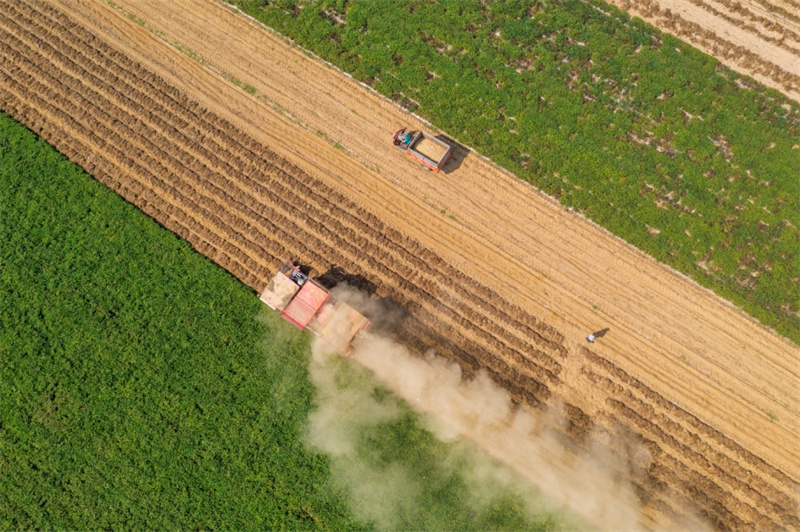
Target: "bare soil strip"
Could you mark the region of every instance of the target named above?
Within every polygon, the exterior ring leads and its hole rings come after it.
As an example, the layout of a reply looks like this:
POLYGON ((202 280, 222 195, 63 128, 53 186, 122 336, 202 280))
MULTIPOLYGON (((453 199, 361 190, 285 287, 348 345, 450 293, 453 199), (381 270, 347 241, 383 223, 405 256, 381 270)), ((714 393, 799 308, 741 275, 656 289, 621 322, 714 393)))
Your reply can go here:
POLYGON ((441 175, 419 171, 390 141, 391 133, 402 124, 416 130, 423 124, 340 73, 312 59, 237 12, 216 2, 117 0, 117 8, 93 0, 0 2, 0 108, 39 134, 104 183, 256 290, 261 290, 280 261, 296 256, 323 272, 336 265, 376 286, 376 295, 405 309, 394 333, 416 350, 435 349, 472 373, 483 368, 518 401, 533 408, 556 402, 564 404, 569 419, 564 436, 579 446, 595 428, 628 432, 651 452, 652 463, 632 478, 647 513, 661 521, 691 508, 722 529, 800 529, 800 432, 799 407, 800 350, 727 304, 461 147, 441 175), (587 348, 586 333, 608 326, 610 333, 587 348), (250 96, 230 80, 255 88, 250 96), (126 15, 145 21, 146 29, 126 15))
POLYGON ((614 5, 666 32, 674 35, 721 61, 725 65, 738 72, 752 77, 764 85, 779 90, 792 99, 800 101, 800 4, 793 0, 608 0, 614 5))

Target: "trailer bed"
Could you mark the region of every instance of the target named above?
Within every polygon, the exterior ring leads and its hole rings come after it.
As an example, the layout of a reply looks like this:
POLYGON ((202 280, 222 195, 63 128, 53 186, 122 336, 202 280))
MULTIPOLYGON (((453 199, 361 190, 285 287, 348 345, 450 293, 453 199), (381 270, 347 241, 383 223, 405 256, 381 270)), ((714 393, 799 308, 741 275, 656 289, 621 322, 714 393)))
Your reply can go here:
POLYGON ((437 172, 442 169, 452 153, 452 147, 427 132, 420 130, 414 137, 410 143, 407 150, 408 155, 430 169, 437 172))

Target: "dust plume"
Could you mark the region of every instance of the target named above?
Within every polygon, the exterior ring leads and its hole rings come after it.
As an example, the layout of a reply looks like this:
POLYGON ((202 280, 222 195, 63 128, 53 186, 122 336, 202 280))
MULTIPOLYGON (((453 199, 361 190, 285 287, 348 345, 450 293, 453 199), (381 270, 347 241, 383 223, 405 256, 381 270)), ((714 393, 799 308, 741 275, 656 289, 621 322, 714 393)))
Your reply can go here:
POLYGON ((388 530, 397 527, 399 515, 409 510, 407 501, 414 499, 414 483, 402 469, 390 467, 377 470, 361 458, 358 439, 354 436, 398 416, 396 404, 371 400, 367 385, 358 375, 346 371, 344 360, 331 353, 321 340, 315 339, 313 343, 312 358, 309 370, 311 380, 317 388, 316 395, 317 409, 310 413, 307 438, 310 446, 331 456, 333 473, 350 495, 351 503, 356 514, 363 519, 374 522, 382 529, 388 530))
MULTIPOLYGON (((578 448, 564 437, 567 419, 559 404, 552 404, 542 411, 536 412, 514 405, 506 391, 494 384, 486 373, 480 371, 473 379, 465 379, 458 365, 432 353, 422 357, 412 355, 404 346, 379 334, 367 334, 357 342, 351 358, 370 371, 386 387, 423 415, 425 427, 444 442, 474 442, 493 458, 542 491, 550 501, 550 508, 562 508, 586 523, 604 530, 648 531, 661 525, 644 516, 629 478, 631 468, 645 470, 651 461, 646 449, 621 435, 599 431, 591 435, 585 448, 578 448)), ((336 471, 354 480, 349 488, 361 507, 359 511, 385 529, 397 528, 404 514, 413 510, 419 487, 404 468, 387 467, 378 471, 363 463, 353 436, 367 427, 375 427, 398 415, 398 405, 391 401, 377 401, 353 382, 343 382, 342 373, 332 370, 335 366, 348 363, 345 359, 327 354, 324 342, 314 341, 311 377, 318 389, 318 410, 311 415, 308 438, 312 446, 331 455, 336 471), (372 475, 378 478, 365 482, 372 475)), ((471 469, 474 489, 471 496, 476 504, 484 504, 492 489, 481 491, 478 486, 488 487, 487 474, 496 482, 502 482, 499 466, 482 470, 474 460, 471 469)), ((356 309, 365 303, 351 294, 344 295, 356 309)), ((700 521, 686 517, 694 530, 706 528, 700 521)), ((532 513, 542 512, 539 503, 532 513)))
POLYGON ((360 519, 371 523, 379 530, 420 529, 433 530, 460 529, 528 529, 551 530, 586 528, 543 499, 539 491, 515 473, 496 461, 487 458, 474 443, 464 440, 442 443, 427 432, 434 444, 419 442, 423 429, 415 425, 410 438, 398 438, 397 432, 420 419, 398 396, 388 393, 371 373, 359 365, 332 352, 324 341, 314 338, 309 374, 316 388, 316 408, 309 416, 306 438, 309 447, 328 454, 336 486, 348 496, 351 508, 360 519), (514 516, 498 522, 497 515, 503 511, 514 516))
POLYGON ((368 335, 359 344, 354 356, 357 361, 372 371, 390 389, 427 416, 430 430, 442 439, 449 440, 464 437, 474 441, 496 459, 504 463, 545 491, 549 497, 593 525, 610 530, 644 530, 640 520, 637 500, 628 483, 615 475, 615 455, 605 451, 602 439, 592 443, 593 453, 574 453, 566 446, 560 430, 566 417, 555 406, 536 416, 524 409, 514 409, 508 394, 492 382, 485 373, 480 373, 472 380, 463 380, 459 365, 431 354, 423 358, 412 356, 404 347, 384 338, 368 335))

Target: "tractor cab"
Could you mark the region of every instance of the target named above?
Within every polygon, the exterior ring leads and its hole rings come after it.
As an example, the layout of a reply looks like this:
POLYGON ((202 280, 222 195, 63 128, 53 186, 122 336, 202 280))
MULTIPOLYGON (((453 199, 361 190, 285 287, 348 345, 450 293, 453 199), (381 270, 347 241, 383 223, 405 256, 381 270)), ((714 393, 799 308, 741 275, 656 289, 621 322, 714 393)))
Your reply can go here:
POLYGON ((403 128, 394 133, 393 139, 393 145, 407 149, 411 142, 413 138, 412 133, 406 131, 408 128, 403 128))

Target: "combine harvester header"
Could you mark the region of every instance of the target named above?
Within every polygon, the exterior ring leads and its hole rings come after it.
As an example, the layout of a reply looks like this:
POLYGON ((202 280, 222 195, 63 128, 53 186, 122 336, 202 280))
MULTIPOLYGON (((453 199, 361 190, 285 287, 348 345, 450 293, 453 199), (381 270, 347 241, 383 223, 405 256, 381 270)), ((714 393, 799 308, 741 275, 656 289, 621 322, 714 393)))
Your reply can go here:
POLYGON ((363 334, 370 327, 370 321, 350 306, 335 299, 326 288, 310 278, 292 263, 285 263, 260 295, 260 299, 273 309, 280 311, 282 317, 300 330, 309 329, 324 340, 340 353, 347 355, 352 349, 352 341, 363 334))

